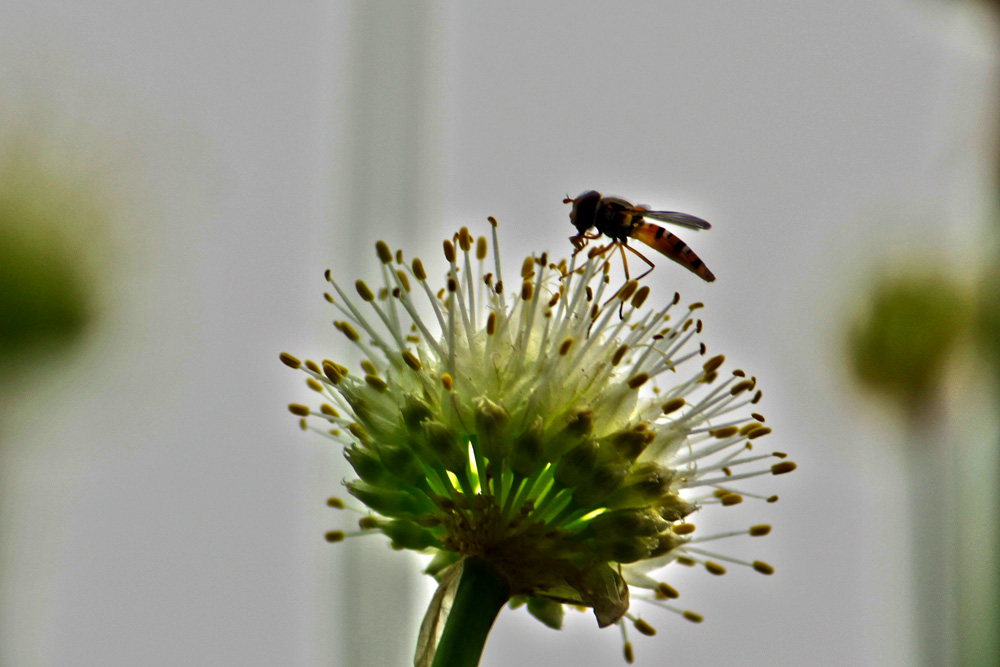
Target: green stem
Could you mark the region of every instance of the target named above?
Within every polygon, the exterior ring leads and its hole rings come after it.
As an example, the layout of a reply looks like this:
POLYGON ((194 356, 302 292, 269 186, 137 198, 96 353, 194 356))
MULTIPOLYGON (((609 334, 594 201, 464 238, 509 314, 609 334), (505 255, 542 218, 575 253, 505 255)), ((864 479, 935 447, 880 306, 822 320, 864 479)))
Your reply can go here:
POLYGON ((488 634, 500 610, 509 599, 510 591, 508 583, 490 564, 478 557, 473 556, 465 559, 461 576, 452 606, 432 662, 432 667, 476 667, 479 663, 488 634))

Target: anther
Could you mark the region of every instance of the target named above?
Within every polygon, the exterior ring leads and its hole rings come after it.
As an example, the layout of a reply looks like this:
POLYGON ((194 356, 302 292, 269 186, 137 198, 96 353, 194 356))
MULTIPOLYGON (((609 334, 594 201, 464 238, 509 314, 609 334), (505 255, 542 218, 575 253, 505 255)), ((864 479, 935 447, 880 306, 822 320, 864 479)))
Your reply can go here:
POLYGON ((362 368, 367 374, 374 375, 378 376, 378 369, 373 362, 367 359, 363 359, 360 364, 362 368))
POLYGON ((314 361, 310 360, 306 360, 305 365, 309 370, 315 373, 320 373, 320 370, 318 366, 314 361))
POLYGON ((685 556, 678 556, 675 562, 681 565, 692 567, 696 565, 697 561, 685 556))
POLYGON ((689 311, 693 311, 704 307, 704 304, 701 302, 694 302, 696 303, 692 303, 689 307, 689 311))
POLYGON ((441 376, 441 382, 444 389, 449 392, 453 390, 453 377, 449 374, 446 373, 441 376))
POLYGON ((476 252, 476 256, 479 261, 485 260, 487 256, 488 247, 486 237, 481 236, 477 239, 476 252))
POLYGON ((497 320, 495 312, 491 311, 488 316, 487 320, 486 329, 488 335, 493 336, 496 331, 496 324, 497 320))
POLYGON ((627 664, 634 664, 634 656, 633 647, 631 642, 626 641, 623 646, 623 653, 624 659, 627 664))
POLYGON ((306 406, 299 404, 293 403, 288 405, 288 408, 291 413, 297 416, 303 417, 307 417, 310 413, 310 408, 306 406))
POLYGON ((526 301, 530 301, 533 296, 533 283, 526 281, 522 283, 521 296, 522 300, 526 301))
POLYGON ((369 302, 373 301, 375 297, 371 290, 368 287, 362 280, 357 280, 355 284, 357 291, 359 295, 364 301, 369 302))
POLYGON ((793 462, 789 461, 785 461, 776 464, 771 467, 772 474, 775 475, 787 474, 795 470, 798 466, 793 462))
POLYGON ((340 383, 343 379, 343 375, 335 364, 329 361, 323 361, 323 371, 327 378, 335 385, 340 383))
POLYGON ((449 293, 453 293, 456 292, 458 287, 457 282, 454 277, 449 277, 447 283, 447 288, 449 293))
POLYGON ((358 523, 360 530, 370 530, 378 528, 378 520, 373 516, 366 516, 359 519, 358 523))
POLYGON ((397 264, 402 265, 404 262, 404 258, 403 253, 401 249, 400 249, 396 251, 395 259, 397 264))
POLYGON ((664 582, 658 582, 655 594, 656 598, 661 599, 675 599, 679 598, 679 593, 675 588, 664 582))
POLYGON ((768 535, 771 531, 771 526, 766 524, 758 524, 760 525, 751 526, 749 530, 749 535, 755 537, 764 536, 768 535))
POLYGON ((647 382, 649 379, 649 373, 639 373, 628 380, 627 384, 630 389, 637 389, 647 382))
POLYGON ((493 216, 488 216, 488 221, 495 229, 498 225, 497 220, 493 216))
POLYGON ((694 623, 701 623, 703 620, 703 616, 691 611, 685 610, 682 615, 686 619, 694 623))
POLYGON ((697 526, 689 523, 680 523, 682 524, 677 524, 672 527, 673 532, 677 535, 688 535, 694 532, 697 526))
POLYGON ((306 382, 308 387, 314 391, 321 393, 324 391, 323 385, 313 378, 311 377, 306 379, 306 382))
POLYGON ((422 364, 418 358, 409 350, 404 350, 402 353, 403 361, 413 370, 419 372, 422 368, 422 364))
POLYGON ((444 254, 446 259, 449 263, 454 263, 456 260, 456 252, 455 247, 451 240, 446 239, 443 243, 444 254))
POLYGON ((324 536, 326 541, 330 543, 342 542, 345 538, 345 532, 338 530, 326 532, 324 536))
POLYGON ((326 403, 322 403, 320 407, 320 412, 330 417, 339 418, 340 416, 339 412, 332 406, 326 403))
POLYGON ((647 286, 643 286, 639 288, 632 300, 631 304, 633 308, 640 308, 645 301, 648 296, 650 292, 650 288, 647 286))
POLYGON ((292 355, 288 353, 283 352, 278 356, 282 363, 291 368, 296 369, 300 368, 301 364, 301 361, 292 355))
POLYGON ((524 259, 521 270, 521 275, 523 279, 528 280, 534 276, 534 258, 529 256, 524 259))
POLYGON ((705 569, 710 573, 714 575, 719 576, 726 574, 726 569, 722 566, 712 561, 706 561, 704 564, 705 569))
POLYGON ((675 398, 666 402, 662 407, 663 414, 669 414, 678 410, 686 405, 686 400, 683 398, 675 398))
POLYGON ((753 561, 752 565, 753 569, 760 573, 767 575, 770 575, 774 573, 774 568, 770 565, 762 561, 753 561))
POLYGON ((339 330, 352 342, 357 342, 360 340, 360 336, 356 331, 348 322, 334 322, 335 327, 339 330))
POLYGON ((473 239, 467 227, 462 227, 459 232, 459 245, 464 252, 468 252, 471 248, 473 239))
POLYGON ((418 281, 425 281, 427 278, 422 262, 419 258, 415 258, 412 263, 412 270, 414 274, 418 281))
POLYGON ((617 366, 622 360, 624 356, 629 349, 627 345, 621 345, 615 352, 612 357, 612 365, 617 366))
POLYGON ((634 294, 638 287, 638 282, 633 280, 629 280, 624 286, 619 294, 619 298, 624 302, 628 300, 634 294))
POLYGON ((759 422, 764 422, 766 421, 763 415, 759 413, 755 412, 752 412, 751 415, 752 418, 759 422))
POLYGON ((709 431, 710 435, 718 439, 722 439, 730 437, 738 433, 739 432, 739 428, 735 426, 726 427, 709 431))
POLYGON ((725 360, 725 355, 717 355, 707 360, 703 365, 703 370, 707 373, 712 372, 716 370, 721 367, 725 360))
POLYGON ((366 375, 365 380, 367 384, 380 393, 385 392, 388 388, 387 383, 380 377, 373 375, 366 375))
POLYGON ((388 264, 392 262, 393 257, 391 251, 388 246, 384 241, 378 240, 375 245, 376 251, 379 258, 384 264, 388 264))
POLYGON ((562 342, 559 347, 559 355, 565 357, 570 350, 574 342, 572 337, 568 337, 562 342))
POLYGON ((748 439, 755 439, 766 435, 772 432, 772 428, 762 426, 749 433, 748 439))
POLYGON ((655 636, 656 630, 644 620, 640 618, 634 621, 634 628, 642 634, 648 636, 655 636))
POLYGON ((408 294, 411 290, 411 289, 408 277, 405 272, 401 270, 397 270, 397 276, 401 285, 408 294))
POLYGON ((743 380, 733 386, 730 390, 731 395, 735 396, 751 388, 754 383, 750 380, 743 380))
POLYGON ((729 493, 721 498, 721 504, 724 506, 731 506, 736 505, 742 503, 743 499, 741 495, 734 493, 729 493))
POLYGON ((342 499, 334 496, 327 499, 326 504, 330 507, 336 509, 344 509, 345 505, 342 499))
POLYGON ((325 291, 323 295, 325 300, 332 304, 334 301, 332 295, 325 291))

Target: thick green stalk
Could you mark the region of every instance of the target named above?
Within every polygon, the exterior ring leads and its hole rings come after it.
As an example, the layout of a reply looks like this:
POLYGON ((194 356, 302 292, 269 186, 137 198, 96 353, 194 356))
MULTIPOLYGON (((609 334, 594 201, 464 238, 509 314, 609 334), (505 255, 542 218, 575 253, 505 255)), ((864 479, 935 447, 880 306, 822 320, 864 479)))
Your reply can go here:
POLYGON ((490 564, 478 557, 473 556, 464 560, 462 574, 431 667, 477 667, 484 648, 487 636, 499 612, 509 599, 510 591, 508 583, 490 564))

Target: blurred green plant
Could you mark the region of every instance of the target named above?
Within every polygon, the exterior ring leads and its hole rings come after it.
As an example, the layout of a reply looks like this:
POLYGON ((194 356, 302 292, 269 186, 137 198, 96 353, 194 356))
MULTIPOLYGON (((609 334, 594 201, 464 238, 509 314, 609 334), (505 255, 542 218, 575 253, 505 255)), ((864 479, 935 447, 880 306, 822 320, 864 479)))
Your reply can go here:
POLYGON ((863 313, 855 320, 848 334, 848 355, 857 379, 863 384, 908 409, 918 409, 928 403, 938 391, 949 359, 960 340, 968 333, 971 311, 971 299, 964 289, 940 272, 932 270, 882 276, 866 299, 863 313))
POLYGON ((80 340, 97 312, 97 292, 96 267, 108 221, 108 212, 99 195, 86 185, 72 168, 32 142, 23 142, 0 157, 0 382, 6 382, 55 353, 67 350, 80 340))

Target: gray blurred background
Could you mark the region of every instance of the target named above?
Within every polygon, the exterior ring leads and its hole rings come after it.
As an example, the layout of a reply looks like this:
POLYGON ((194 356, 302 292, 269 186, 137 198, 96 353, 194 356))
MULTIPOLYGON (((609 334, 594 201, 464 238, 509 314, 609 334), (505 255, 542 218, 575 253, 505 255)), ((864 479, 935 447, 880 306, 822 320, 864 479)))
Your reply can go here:
MULTIPOLYGON (((568 251, 571 229, 561 197, 593 189, 712 220, 712 232, 682 235, 719 277, 711 286, 664 260, 648 279, 656 295, 705 301, 706 344, 761 380, 772 448, 791 452, 801 470, 768 485, 783 501, 735 508, 738 524, 772 523, 772 537, 732 548, 776 566, 772 578, 734 567, 725 578, 683 572, 684 604, 707 617, 700 626, 647 609, 658 636, 634 638, 638 665, 913 665, 915 637, 907 554, 912 550, 900 416, 851 384, 842 344, 854 301, 877 270, 915 253, 934 258, 961 280, 987 257, 997 46, 989 21, 977 4, 892 0, 713 2, 345 2, 302 0, 281 3, 6 0, 0 17, 0 149, 28 138, 50 168, 91 178, 108 214, 89 259, 95 288, 93 318, 71 351, 20 357, 0 389, 0 665, 409 665, 419 619, 434 587, 416 555, 393 552, 378 538, 328 546, 321 535, 353 520, 323 507, 348 471, 338 450, 299 430, 284 405, 309 397, 300 377, 280 365, 277 353, 337 358, 347 352, 322 298, 324 268, 345 280, 374 274, 374 240, 437 260, 440 239, 464 224, 483 235, 488 214, 499 218, 503 255, 515 265, 530 250, 568 251)), ((621 664, 618 631, 598 631, 591 614, 570 614, 566 630, 551 632, 519 610, 500 614, 482 665, 621 664)), ((988 505, 992 486, 978 471, 998 469, 994 418, 970 360, 949 393, 947 437, 962 446, 960 483, 988 505)), ((997 529, 983 509, 969 504, 966 515, 954 558, 978 561, 997 529)), ((964 599, 973 606, 995 593, 995 581, 984 579, 964 599)), ((967 623, 966 640, 991 634, 989 625, 967 623)))

